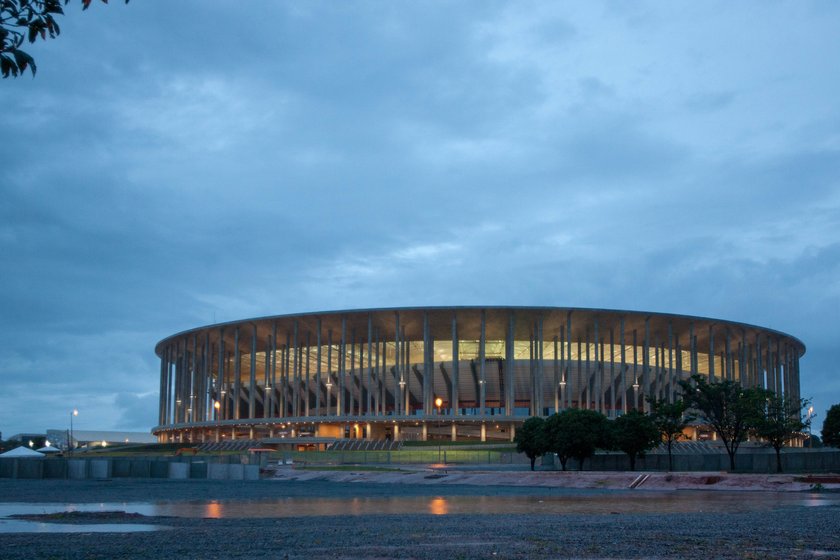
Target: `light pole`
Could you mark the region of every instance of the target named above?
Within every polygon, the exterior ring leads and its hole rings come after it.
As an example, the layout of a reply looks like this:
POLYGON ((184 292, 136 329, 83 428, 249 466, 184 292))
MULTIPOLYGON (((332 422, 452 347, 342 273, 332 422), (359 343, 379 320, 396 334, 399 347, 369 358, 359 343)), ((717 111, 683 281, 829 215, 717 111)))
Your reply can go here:
POLYGON ((213 405, 215 410, 217 423, 216 439, 216 443, 219 443, 220 439, 220 409, 221 405, 219 401, 215 400, 213 405))
POLYGON ((70 431, 68 443, 68 449, 72 454, 73 444, 74 435, 73 430, 73 418, 78 415, 78 410, 74 408, 70 414, 70 431))

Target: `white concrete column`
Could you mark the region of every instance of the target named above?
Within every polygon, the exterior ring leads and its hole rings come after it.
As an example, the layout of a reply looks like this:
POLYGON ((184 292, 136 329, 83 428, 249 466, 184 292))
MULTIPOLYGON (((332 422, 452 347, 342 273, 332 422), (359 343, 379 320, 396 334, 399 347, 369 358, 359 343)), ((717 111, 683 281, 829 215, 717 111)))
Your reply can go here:
POLYGON ((451 425, 451 441, 457 441, 457 426, 454 422, 451 425))
POLYGON ((481 441, 484 442, 486 441, 486 425, 487 424, 483 423, 481 425, 481 441))
POLYGON ((479 360, 479 414, 483 417, 486 412, 486 373, 485 356, 486 334, 486 311, 482 308, 480 318, 479 360))
POLYGON ((428 437, 428 427, 427 423, 423 422, 421 428, 421 440, 423 441, 427 441, 428 437))

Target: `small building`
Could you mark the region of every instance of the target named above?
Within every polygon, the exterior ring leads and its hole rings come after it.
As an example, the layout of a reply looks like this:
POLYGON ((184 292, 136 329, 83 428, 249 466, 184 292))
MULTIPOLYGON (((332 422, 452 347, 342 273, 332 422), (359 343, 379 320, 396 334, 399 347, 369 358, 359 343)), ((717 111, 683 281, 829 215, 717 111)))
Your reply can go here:
MULTIPOLYGON (((85 430, 74 430, 72 436, 74 447, 94 447, 116 445, 131 443, 157 443, 157 438, 148 432, 85 430)), ((54 446, 65 450, 68 446, 69 430, 65 429, 59 430, 48 428, 46 438, 54 446)))

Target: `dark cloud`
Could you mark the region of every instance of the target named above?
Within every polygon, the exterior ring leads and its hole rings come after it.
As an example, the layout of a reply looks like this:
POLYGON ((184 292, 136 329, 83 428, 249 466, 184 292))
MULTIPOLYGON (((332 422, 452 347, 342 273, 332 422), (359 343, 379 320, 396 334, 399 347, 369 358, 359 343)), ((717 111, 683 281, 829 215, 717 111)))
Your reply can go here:
POLYGON ((800 337, 809 347, 803 363, 803 394, 814 396, 818 411, 840 398, 831 356, 839 350, 831 328, 840 308, 838 107, 833 97, 840 75, 828 52, 837 52, 837 8, 748 4, 722 10, 583 4, 571 10, 532 2, 524 9, 497 2, 427 5, 309 3, 298 5, 259 4, 233 11, 227 4, 185 2, 98 6, 83 13, 71 2, 59 39, 33 45, 39 75, 2 83, 0 175, 0 372, 7 388, 0 400, 5 433, 62 426, 75 405, 86 428, 144 429, 155 421, 159 373, 153 344, 170 333, 215 321, 319 309, 409 305, 488 304, 614 307, 715 316, 774 327, 800 337), (750 22, 748 42, 737 21, 750 22))

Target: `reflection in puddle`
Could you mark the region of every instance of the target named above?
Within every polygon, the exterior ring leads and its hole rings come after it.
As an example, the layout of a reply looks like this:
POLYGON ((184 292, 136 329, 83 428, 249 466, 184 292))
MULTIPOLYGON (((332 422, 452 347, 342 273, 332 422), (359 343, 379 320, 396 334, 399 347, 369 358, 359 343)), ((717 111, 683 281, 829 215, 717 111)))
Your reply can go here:
POLYGON ((436 515, 444 515, 449 513, 449 509, 447 499, 441 497, 432 498, 429 502, 429 513, 436 515))
POLYGON ((208 518, 217 519, 223 517, 222 512, 222 507, 218 501, 210 501, 206 506, 205 513, 203 517, 208 518))
POLYGON ((605 493, 529 496, 456 496, 350 497, 346 498, 302 497, 256 500, 132 503, 64 504, 0 503, 0 532, 121 532, 158 530, 161 526, 137 524, 63 524, 3 519, 14 514, 44 514, 64 512, 90 512, 119 511, 150 516, 164 516, 188 518, 281 518, 315 516, 350 516, 425 513, 435 515, 466 514, 657 514, 706 512, 727 513, 776 510, 781 508, 831 506, 840 507, 840 497, 816 494, 692 492, 642 492, 605 493))

